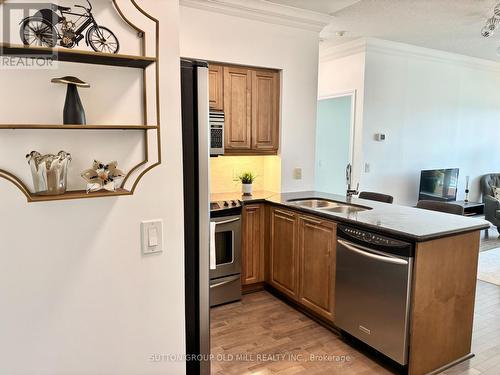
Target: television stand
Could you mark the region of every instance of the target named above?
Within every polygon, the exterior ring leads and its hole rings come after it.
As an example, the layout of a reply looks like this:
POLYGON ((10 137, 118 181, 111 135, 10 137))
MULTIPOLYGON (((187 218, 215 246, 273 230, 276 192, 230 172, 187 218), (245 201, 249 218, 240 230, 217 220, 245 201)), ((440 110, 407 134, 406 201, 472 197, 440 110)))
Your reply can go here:
POLYGON ((476 202, 470 202, 472 201, 466 202, 462 200, 460 201, 455 201, 449 202, 462 206, 464 209, 464 216, 477 216, 484 215, 485 206, 484 203, 476 202))

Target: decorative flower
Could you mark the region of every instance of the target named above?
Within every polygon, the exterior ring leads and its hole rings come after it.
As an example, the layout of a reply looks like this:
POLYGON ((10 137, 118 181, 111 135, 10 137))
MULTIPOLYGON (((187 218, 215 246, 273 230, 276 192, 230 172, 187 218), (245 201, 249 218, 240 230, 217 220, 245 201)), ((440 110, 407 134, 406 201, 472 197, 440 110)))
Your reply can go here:
POLYGON ((95 160, 94 161, 92 168, 87 170, 83 171, 81 175, 87 182, 87 193, 97 191, 103 189, 110 191, 116 191, 116 180, 124 176, 124 174, 121 170, 117 169, 117 162, 115 161, 105 164, 99 161, 95 160))

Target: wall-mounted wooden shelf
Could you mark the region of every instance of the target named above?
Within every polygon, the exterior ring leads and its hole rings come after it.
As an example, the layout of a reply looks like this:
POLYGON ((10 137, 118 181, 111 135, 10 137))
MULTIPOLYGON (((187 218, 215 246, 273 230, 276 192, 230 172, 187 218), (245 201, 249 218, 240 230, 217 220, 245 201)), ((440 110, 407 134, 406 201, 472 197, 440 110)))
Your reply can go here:
POLYGON ((157 130, 159 126, 132 125, 53 125, 31 124, 0 124, 0 129, 4 129, 35 130, 157 130))
MULTIPOLYGON (((32 193, 25 182, 10 171, 0 169, 0 177, 12 183, 23 192, 29 202, 57 201, 90 198, 122 196, 132 195, 142 177, 151 170, 161 164, 161 147, 159 81, 159 21, 141 9, 134 0, 129 0, 140 14, 155 24, 155 57, 146 56, 146 33, 131 22, 121 10, 116 0, 112 0, 115 9, 123 20, 137 33, 141 43, 141 55, 114 54, 70 49, 29 46, 0 42, 0 56, 44 58, 66 62, 142 69, 142 85, 143 125, 98 125, 28 124, 0 124, 0 130, 75 130, 114 131, 118 130, 143 132, 144 153, 143 160, 132 166, 121 183, 120 188, 113 192, 102 191, 87 193, 83 190, 68 191, 64 194, 51 196, 32 193), (147 78, 151 75, 155 75, 155 90, 156 125, 148 125, 148 97, 146 86, 147 78), (153 149, 150 144, 149 130, 154 130, 156 137, 157 161, 153 162, 149 153, 153 149), (150 65, 154 65, 154 69, 144 69, 150 65), (124 189, 128 181, 130 188, 124 189)), ((2 132, 2 136, 8 136, 8 133, 2 132)), ((5 2, 0 1, 0 7, 5 2)))
POLYGON ((91 198, 111 197, 116 196, 121 196, 132 195, 131 191, 123 189, 118 189, 114 192, 104 191, 106 190, 100 191, 87 193, 84 190, 68 191, 64 194, 56 195, 43 195, 31 194, 28 197, 28 202, 33 203, 37 202, 50 201, 70 200, 74 199, 91 198))
POLYGON ((4 56, 27 57, 47 57, 57 61, 81 63, 124 67, 139 68, 143 69, 158 61, 153 57, 138 56, 132 55, 115 54, 60 48, 37 47, 18 45, 7 43, 0 43, 0 55, 4 56))

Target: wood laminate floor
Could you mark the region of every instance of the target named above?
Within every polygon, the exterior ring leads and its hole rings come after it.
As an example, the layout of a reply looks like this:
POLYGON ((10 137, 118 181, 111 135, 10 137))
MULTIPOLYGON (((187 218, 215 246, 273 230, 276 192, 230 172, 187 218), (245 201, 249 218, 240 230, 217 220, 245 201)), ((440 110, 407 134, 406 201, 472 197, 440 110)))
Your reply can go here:
MULTIPOLYGON (((242 302, 216 307, 211 310, 212 352, 217 360, 212 362, 212 375, 275 374, 285 375, 294 374, 308 375, 325 374, 365 375, 378 374, 392 374, 397 372, 378 361, 366 352, 360 352, 343 341, 335 334, 265 291, 244 295, 242 302)), ((500 375, 500 286, 478 281, 474 327, 473 350, 477 356, 443 373, 449 375, 500 375)))

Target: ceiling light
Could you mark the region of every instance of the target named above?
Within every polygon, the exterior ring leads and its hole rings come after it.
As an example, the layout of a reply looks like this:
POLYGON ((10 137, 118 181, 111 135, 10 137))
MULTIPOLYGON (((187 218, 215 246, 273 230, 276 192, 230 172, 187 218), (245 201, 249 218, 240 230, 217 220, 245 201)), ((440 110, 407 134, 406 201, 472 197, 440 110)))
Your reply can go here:
POLYGON ((481 31, 481 35, 484 37, 488 37, 492 35, 494 33, 486 26, 484 26, 481 31))
POLYGON ((484 37, 489 37, 493 35, 498 28, 500 24, 500 3, 498 3, 495 7, 493 12, 493 16, 487 19, 485 24, 481 30, 481 35, 484 37))
POLYGON ((494 15, 493 17, 497 18, 495 19, 500 19, 500 4, 497 4, 494 9, 494 15))

